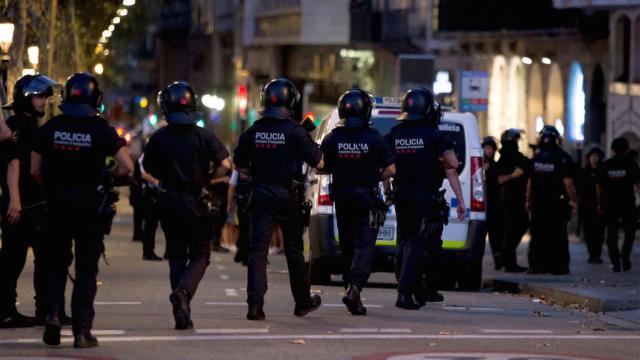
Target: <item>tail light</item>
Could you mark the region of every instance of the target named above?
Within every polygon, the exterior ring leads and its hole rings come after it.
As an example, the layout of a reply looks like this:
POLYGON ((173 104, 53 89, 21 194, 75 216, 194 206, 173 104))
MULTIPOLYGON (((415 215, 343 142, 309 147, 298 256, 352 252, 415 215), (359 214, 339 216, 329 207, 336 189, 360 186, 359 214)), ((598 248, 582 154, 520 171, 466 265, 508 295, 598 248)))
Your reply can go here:
POLYGON ((485 211, 485 199, 484 184, 483 161, 482 157, 471 157, 471 172, 472 176, 471 183, 471 211, 480 212, 485 211))
POLYGON ((318 177, 319 184, 318 182, 318 206, 331 206, 332 202, 330 198, 330 191, 329 186, 330 182, 329 180, 329 176, 322 175, 318 177))

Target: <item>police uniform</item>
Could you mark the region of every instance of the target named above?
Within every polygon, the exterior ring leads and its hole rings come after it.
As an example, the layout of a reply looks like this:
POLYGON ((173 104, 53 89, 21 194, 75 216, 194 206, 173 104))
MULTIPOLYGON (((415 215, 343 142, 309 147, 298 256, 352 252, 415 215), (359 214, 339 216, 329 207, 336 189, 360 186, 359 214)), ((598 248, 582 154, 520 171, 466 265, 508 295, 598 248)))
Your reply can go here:
POLYGON ((235 262, 241 263, 246 266, 248 263, 249 254, 250 234, 249 200, 251 190, 249 182, 247 177, 242 175, 236 170, 234 168, 230 180, 230 185, 235 188, 234 194, 235 208, 237 216, 238 232, 238 237, 236 243, 237 252, 234 258, 235 262))
POLYGON ((423 258, 426 250, 427 257, 424 266, 427 290, 435 297, 436 291, 435 279, 442 247, 441 235, 443 227, 443 221, 438 212, 436 201, 445 176, 444 170, 438 158, 452 150, 452 146, 445 139, 437 127, 440 117, 440 112, 431 92, 425 89, 410 90, 403 100, 403 113, 400 118, 402 122, 394 127, 387 136, 387 141, 395 153, 396 163, 396 174, 394 178, 394 200, 396 208, 398 227, 398 241, 396 257, 396 276, 398 280, 398 299, 395 306, 414 309, 423 304, 422 276, 423 258), (410 109, 422 107, 429 110, 415 113, 410 109), (424 101, 413 97, 423 92, 424 101), (414 303, 412 295, 416 297, 418 304, 414 303))
POLYGON ((380 209, 379 185, 382 170, 394 163, 393 153, 379 132, 369 126, 372 103, 371 96, 362 90, 350 90, 341 97, 338 108, 342 122, 325 137, 321 145, 325 163, 324 171, 332 174, 331 196, 335 204, 338 230, 342 255, 342 265, 343 281, 347 291, 343 301, 353 315, 366 315, 366 308, 361 304, 360 294, 369 277, 375 254, 375 244, 380 224, 371 224, 371 215, 380 209))
POLYGON ((263 118, 257 121, 240 136, 234 155, 235 166, 240 170, 248 169, 251 177, 252 191, 250 203, 251 221, 251 239, 248 269, 247 301, 249 306, 247 316, 248 320, 261 320, 265 318, 263 307, 267 286, 266 266, 270 239, 275 225, 280 225, 282 230, 291 288, 295 302, 294 315, 302 316, 320 307, 320 297, 316 294, 310 298, 310 284, 305 269, 302 235, 304 227, 302 219, 302 199, 304 192, 299 183, 302 179, 302 164, 306 163, 315 167, 321 162, 322 154, 318 145, 314 143, 307 131, 292 119, 293 109, 299 99, 298 92, 289 80, 280 78, 271 81, 262 89, 261 100, 263 118))
POLYGON ((75 240, 75 279, 71 304, 75 347, 97 347, 97 340, 90 333, 95 314, 93 303, 97 289, 96 282, 99 258, 104 251, 104 224, 99 212, 101 197, 97 190, 99 186, 104 185, 107 170, 105 165, 107 157, 116 155, 126 143, 106 121, 99 117, 96 109, 102 98, 97 81, 88 73, 73 75, 65 84, 65 97, 60 107, 63 114, 55 117, 41 127, 35 141, 33 151, 41 157, 41 169, 51 225, 50 245, 48 251, 51 262, 48 274, 48 280, 51 302, 43 340, 50 345, 60 344, 60 318, 64 311, 64 295, 69 261, 68 256, 75 240))
POLYGON ((567 231, 567 223, 571 217, 571 211, 564 181, 572 178, 574 165, 570 163, 570 159, 556 143, 560 139, 556 129, 548 126, 541 131, 541 143, 539 152, 532 158, 531 173, 531 194, 529 199, 531 214, 531 238, 528 255, 530 273, 541 273, 564 274, 569 273, 569 247, 567 231), (544 144, 546 136, 551 138, 544 144))
POLYGON ((14 111, 14 115, 7 119, 7 125, 15 135, 14 139, 3 142, 0 146, 0 168, 0 186, 2 190, 0 201, 2 236, 2 253, 3 261, 0 270, 0 281, 2 288, 0 292, 0 328, 30 326, 34 324, 34 319, 20 314, 16 309, 17 281, 24 267, 29 246, 33 251, 35 260, 33 281, 35 292, 36 322, 43 325, 48 309, 48 301, 46 281, 46 240, 49 230, 44 193, 41 185, 30 175, 31 153, 38 129, 38 118, 45 115, 34 109, 31 98, 34 95, 51 96, 56 82, 43 75, 26 75, 17 81, 14 88, 14 101, 3 107, 14 111), (19 175, 18 184, 21 208, 20 219, 15 223, 10 223, 7 214, 11 198, 7 178, 7 166, 14 160, 19 160, 19 175))
MULTIPOLYGON (((588 261, 591 263, 602 263, 601 256, 604 239, 605 223, 599 213, 597 206, 598 202, 597 195, 597 185, 600 174, 601 163, 594 167, 588 162, 582 170, 580 178, 580 189, 579 194, 580 196, 579 207, 581 223, 583 228, 583 238, 587 246, 589 257, 588 261)), ((592 154, 597 154, 601 161, 604 157, 604 153, 598 148, 593 148, 586 155, 588 161, 592 154)))
POLYGON ((625 152, 617 151, 613 157, 605 161, 602 165, 600 176, 600 180, 603 190, 603 201, 604 211, 607 227, 607 243, 609 255, 614 271, 620 271, 621 259, 623 270, 628 271, 631 267, 630 256, 635 238, 636 224, 635 199, 634 186, 640 182, 640 172, 636 163, 625 152), (621 252, 618 245, 618 231, 621 222, 624 232, 624 240, 621 252))
POLYGON ((210 224, 205 203, 202 198, 203 190, 208 184, 209 170, 212 163, 217 168, 228 158, 228 152, 214 134, 195 125, 201 115, 196 111, 195 94, 186 82, 176 82, 167 86, 157 97, 169 125, 160 129, 151 137, 144 151, 143 167, 146 172, 160 181, 162 192, 159 199, 159 210, 161 226, 165 234, 170 270, 170 278, 172 293, 170 298, 173 308, 176 329, 181 330, 194 327, 190 315, 190 303, 209 264, 211 247, 210 224))
MULTIPOLYGON (((500 206, 500 187, 498 180, 497 163, 493 157, 488 157, 484 155, 484 162, 486 189, 486 212, 489 242, 491 247, 494 263, 494 267, 496 270, 500 269, 504 266, 502 261, 500 253, 503 247, 503 241, 502 220, 500 206)), ((489 137, 483 140, 482 147, 489 146, 493 147, 494 151, 497 151, 497 144, 493 138, 489 137)))
POLYGON ((511 179, 500 185, 500 211, 502 219, 503 231, 502 249, 500 251, 501 260, 506 272, 522 272, 527 270, 517 264, 516 250, 529 226, 529 215, 526 208, 526 191, 531 161, 518 151, 517 143, 520 138, 520 129, 509 129, 501 136, 502 147, 500 151, 501 156, 497 164, 496 172, 498 177, 511 175, 517 169, 523 170, 524 174, 511 179))
POLYGON ((159 211, 158 207, 159 197, 159 191, 158 187, 147 182, 142 175, 142 162, 144 159, 144 155, 135 163, 134 170, 134 177, 139 176, 142 189, 142 197, 141 201, 144 209, 143 212, 144 218, 142 228, 143 260, 156 261, 160 261, 163 259, 155 254, 156 234, 159 223, 159 211), (138 171, 140 175, 135 175, 138 171))

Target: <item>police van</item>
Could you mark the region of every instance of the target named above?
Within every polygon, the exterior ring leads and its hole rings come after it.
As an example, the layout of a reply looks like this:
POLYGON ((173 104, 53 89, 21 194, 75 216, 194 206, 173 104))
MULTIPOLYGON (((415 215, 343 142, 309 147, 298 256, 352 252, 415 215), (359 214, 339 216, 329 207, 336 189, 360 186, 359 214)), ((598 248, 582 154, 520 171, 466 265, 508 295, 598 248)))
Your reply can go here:
MULTIPOLYGON (((458 221, 456 214, 456 207, 458 202, 447 180, 442 184, 446 192, 445 196, 451 208, 448 225, 443 230, 443 265, 440 288, 476 291, 481 287, 482 259, 484 252, 486 231, 485 220, 485 193, 483 167, 483 155, 476 119, 472 114, 445 112, 439 128, 452 144, 460 162, 458 170, 468 215, 464 221, 458 221)), ((313 204, 308 232, 310 277, 313 283, 320 284, 330 283, 331 275, 340 273, 340 242, 335 215, 335 208, 329 193, 331 176, 316 174, 314 170, 309 170, 308 175, 309 186, 306 195, 308 200, 313 204)), ((385 224, 380 228, 376 244, 376 254, 373 271, 394 272, 394 257, 398 233, 395 210, 392 205, 388 211, 385 224)), ((396 98, 386 98, 376 97, 371 119, 373 126, 384 136, 398 123, 396 119, 400 112, 400 100, 396 98)), ((321 143, 324 137, 335 128, 339 120, 337 108, 324 118, 314 133, 315 142, 321 143)))

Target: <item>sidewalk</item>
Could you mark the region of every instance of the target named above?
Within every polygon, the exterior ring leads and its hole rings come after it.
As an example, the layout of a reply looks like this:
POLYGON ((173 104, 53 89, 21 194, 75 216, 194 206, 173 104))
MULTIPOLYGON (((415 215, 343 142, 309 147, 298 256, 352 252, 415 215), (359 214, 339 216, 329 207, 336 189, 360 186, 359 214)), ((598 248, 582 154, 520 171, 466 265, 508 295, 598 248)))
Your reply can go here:
MULTIPOLYGON (((570 265, 571 275, 542 275, 514 274, 494 270, 489 244, 485 252, 483 275, 485 286, 493 288, 497 291, 506 291, 517 292, 533 296, 544 302, 552 303, 579 309, 586 309, 598 312, 607 312, 640 309, 640 245, 637 238, 632 256, 632 269, 626 272, 616 273, 612 271, 605 245, 603 249, 603 264, 587 264, 588 255, 585 244, 573 235, 570 242, 571 261, 570 265)), ((518 260, 520 265, 527 266, 528 234, 518 248, 518 260)))

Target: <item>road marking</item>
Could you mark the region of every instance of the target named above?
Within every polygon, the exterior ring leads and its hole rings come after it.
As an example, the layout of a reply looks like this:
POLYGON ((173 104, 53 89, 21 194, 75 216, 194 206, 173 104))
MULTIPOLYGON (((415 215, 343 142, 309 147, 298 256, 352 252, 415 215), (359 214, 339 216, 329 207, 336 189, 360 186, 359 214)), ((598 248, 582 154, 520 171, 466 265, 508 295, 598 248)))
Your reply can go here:
MULTIPOLYGON (((91 330, 91 333, 96 336, 103 335, 109 336, 110 335, 123 335, 125 334, 125 330, 91 330)), ((73 334, 71 330, 62 330, 61 333, 62 336, 73 336, 73 334)))
POLYGON ((552 334, 553 332, 549 330, 524 329, 481 329, 481 333, 490 334, 552 334))
POLYGON ((501 312, 506 310, 499 308, 477 307, 471 307, 449 306, 443 306, 442 309, 452 311, 470 311, 491 312, 501 312))
MULTIPOLYGON (((165 341, 207 341, 282 340, 304 339, 309 340, 387 340, 391 339, 406 340, 543 340, 610 340, 614 341, 627 340, 640 341, 640 335, 567 335, 545 334, 495 335, 430 335, 408 334, 299 334, 265 335, 256 334, 218 335, 208 335, 164 336, 104 336, 99 338, 99 342, 142 342, 165 341)), ((0 340, 0 344, 11 344, 40 343, 42 338, 20 338, 18 339, 8 339, 0 340)), ((72 338, 65 337, 61 341, 66 343, 73 342, 72 338)))
POLYGON ((241 302, 206 302, 205 305, 222 306, 247 306, 247 303, 241 302))
POLYGON ((141 305, 142 303, 143 302, 129 301, 116 301, 112 302, 106 301, 96 301, 95 300, 94 305, 141 305))
POLYGON ((239 296, 239 295, 235 289, 225 289, 225 292, 226 296, 231 297, 235 297, 239 296))
POLYGON ((220 277, 220 279, 225 280, 225 281, 230 279, 230 277, 228 275, 222 274, 218 277, 220 277))
POLYGON ((338 332, 345 333, 410 333, 413 332, 409 329, 391 329, 369 328, 343 328, 338 332))
POLYGON ((226 268, 227 267, 222 265, 218 265, 216 266, 217 270, 225 270, 226 268))
POLYGON ((263 328, 245 328, 243 329, 196 329, 196 333, 201 334, 245 334, 264 333, 269 333, 269 329, 263 328))
MULTIPOLYGON (((343 304, 334 304, 332 303, 328 304, 324 304, 324 303, 320 306, 325 307, 339 307, 343 308, 346 306, 343 304)), ((364 303, 364 306, 368 308, 382 308, 385 307, 381 305, 371 304, 364 303)))

